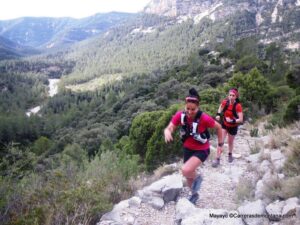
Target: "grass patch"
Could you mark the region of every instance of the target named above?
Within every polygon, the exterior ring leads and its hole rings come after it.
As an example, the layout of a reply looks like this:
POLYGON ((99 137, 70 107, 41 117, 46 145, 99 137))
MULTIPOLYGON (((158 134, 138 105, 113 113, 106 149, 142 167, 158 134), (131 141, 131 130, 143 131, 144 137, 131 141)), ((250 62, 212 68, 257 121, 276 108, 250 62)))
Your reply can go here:
POLYGON ((287 149, 287 159, 284 165, 284 173, 288 176, 299 176, 300 174, 300 140, 293 140, 289 145, 287 149))
POLYGON ((298 177, 294 177, 286 179, 282 184, 281 196, 285 199, 292 198, 290 197, 300 196, 300 176, 296 176, 298 177))
POLYGON ((283 146, 287 146, 290 141, 291 141, 291 137, 290 130, 285 128, 276 128, 271 135, 270 138, 268 145, 269 148, 272 149, 277 149, 283 146))
POLYGON ((259 153, 262 149, 263 143, 260 141, 255 141, 254 144, 249 144, 251 143, 247 140, 248 145, 250 150, 250 154, 255 154, 259 153))
POLYGON ((251 182, 251 180, 243 177, 242 176, 239 180, 236 190, 235 200, 238 204, 244 201, 245 200, 251 200, 254 198, 254 194, 253 190, 255 190, 255 186, 254 183, 251 182))
POLYGON ((280 199, 282 199, 282 183, 278 176, 274 176, 267 181, 269 182, 266 182, 264 187, 263 190, 264 196, 265 196, 272 201, 270 202, 280 199))
POLYGON ((122 73, 118 73, 120 74, 109 74, 101 75, 101 77, 97 78, 95 78, 87 82, 81 84, 71 85, 67 85, 66 87, 67 89, 71 89, 72 91, 77 92, 93 91, 102 87, 105 85, 110 84, 112 84, 118 81, 121 81, 125 77, 127 76, 122 73))
POLYGON ((250 131, 250 136, 253 137, 258 137, 258 128, 252 128, 250 131))

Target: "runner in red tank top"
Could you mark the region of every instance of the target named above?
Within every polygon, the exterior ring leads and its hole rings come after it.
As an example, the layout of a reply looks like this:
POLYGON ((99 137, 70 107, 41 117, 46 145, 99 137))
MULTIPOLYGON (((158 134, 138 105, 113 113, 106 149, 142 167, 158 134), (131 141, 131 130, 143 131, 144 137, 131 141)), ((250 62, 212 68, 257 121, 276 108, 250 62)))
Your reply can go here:
POLYGON ((177 112, 172 118, 169 124, 164 131, 165 142, 167 143, 173 140, 173 136, 172 135, 178 126, 182 127, 181 131, 181 135, 183 143, 184 159, 184 164, 182 168, 182 175, 186 178, 188 186, 191 188, 192 193, 189 199, 194 205, 199 197, 198 191, 202 180, 201 176, 196 174, 196 170, 207 158, 210 153, 209 132, 208 134, 207 128, 214 128, 217 130, 218 140, 218 151, 222 151, 222 129, 220 124, 216 122, 208 115, 200 111, 199 106, 199 102, 200 98, 196 90, 192 88, 189 92, 189 94, 186 98, 185 110, 177 112))
MULTIPOLYGON (((222 138, 223 138, 221 142, 222 142, 223 144, 227 134, 228 134, 228 146, 229 150, 228 155, 228 161, 231 163, 233 160, 232 153, 234 145, 234 139, 237 133, 238 129, 238 125, 239 125, 244 122, 243 121, 243 114, 242 107, 238 100, 239 94, 237 89, 235 88, 229 90, 228 98, 222 101, 220 105, 217 113, 216 120, 220 121, 220 117, 223 111, 222 130, 222 138)), ((213 161, 212 166, 217 168, 220 164, 220 158, 222 151, 217 151, 217 156, 215 160, 213 161)))

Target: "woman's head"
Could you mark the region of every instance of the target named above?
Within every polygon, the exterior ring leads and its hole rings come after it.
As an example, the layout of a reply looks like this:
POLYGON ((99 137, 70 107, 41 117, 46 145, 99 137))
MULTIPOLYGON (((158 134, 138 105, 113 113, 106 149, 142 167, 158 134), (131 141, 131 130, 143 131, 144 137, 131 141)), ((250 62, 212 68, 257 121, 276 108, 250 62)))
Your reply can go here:
POLYGON ((185 106, 187 114, 191 117, 194 118, 196 115, 198 111, 199 104, 200 98, 198 92, 193 88, 192 87, 189 91, 189 95, 185 98, 186 106, 185 106))
POLYGON ((239 93, 237 88, 233 88, 229 90, 229 94, 227 95, 229 95, 229 99, 232 100, 234 100, 238 98, 239 97, 239 93))

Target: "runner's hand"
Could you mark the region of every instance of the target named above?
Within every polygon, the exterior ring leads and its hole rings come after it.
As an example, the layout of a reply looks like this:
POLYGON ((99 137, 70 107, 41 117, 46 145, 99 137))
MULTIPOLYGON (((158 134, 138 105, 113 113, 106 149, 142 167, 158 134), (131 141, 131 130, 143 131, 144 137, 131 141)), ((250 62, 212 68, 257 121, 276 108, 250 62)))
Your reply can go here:
POLYGON ((228 117, 224 118, 226 119, 226 122, 230 123, 234 121, 228 117))
POLYGON ((164 133, 165 142, 168 143, 174 140, 173 139, 171 132, 167 129, 166 130, 165 128, 164 133))

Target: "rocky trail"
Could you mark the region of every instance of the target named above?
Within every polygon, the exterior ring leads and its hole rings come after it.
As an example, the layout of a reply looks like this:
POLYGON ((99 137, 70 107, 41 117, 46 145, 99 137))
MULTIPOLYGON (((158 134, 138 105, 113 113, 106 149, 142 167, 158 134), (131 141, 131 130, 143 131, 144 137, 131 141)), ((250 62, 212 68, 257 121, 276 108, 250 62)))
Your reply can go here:
MULTIPOLYGON (((212 161, 216 153, 216 149, 212 147, 210 158, 200 167, 198 172, 202 175, 203 179, 199 193, 200 197, 194 206, 186 199, 190 195, 189 188, 184 184, 184 180, 180 172, 181 162, 170 165, 175 169, 175 173, 171 175, 164 177, 143 189, 138 191, 136 195, 130 199, 123 201, 116 205, 112 211, 104 215, 98 225, 123 225, 127 224, 138 225, 171 225, 234 224, 240 225, 247 224, 275 224, 279 225, 288 223, 278 220, 276 221, 266 218, 267 213, 273 212, 281 215, 285 206, 294 206, 295 215, 291 217, 291 224, 296 221, 299 222, 299 214, 300 210, 299 199, 295 198, 288 204, 283 201, 280 203, 281 208, 276 211, 277 207, 268 210, 268 204, 263 202, 259 197, 260 190, 255 190, 256 198, 251 202, 246 201, 245 203, 239 193, 242 187, 241 183, 247 186, 247 181, 254 181, 254 189, 259 177, 257 171, 254 167, 261 167, 257 162, 261 153, 253 154, 253 149, 260 144, 262 145, 269 140, 265 137, 251 137, 249 129, 241 127, 235 141, 234 158, 233 162, 229 163, 227 159, 228 147, 226 142, 221 159, 221 165, 215 169, 211 165, 212 161), (238 215, 259 215, 255 218, 242 218, 238 215), (213 214, 220 217, 214 217, 213 214)), ((284 159, 275 157, 282 165, 284 159)), ((212 146, 216 146, 216 143, 212 142, 212 146)), ((285 211, 290 214, 292 211, 285 211)))

